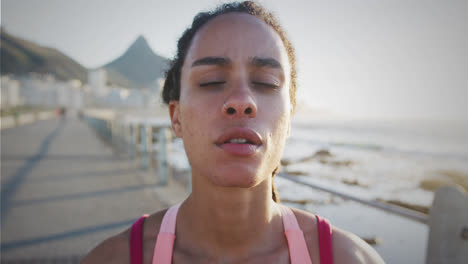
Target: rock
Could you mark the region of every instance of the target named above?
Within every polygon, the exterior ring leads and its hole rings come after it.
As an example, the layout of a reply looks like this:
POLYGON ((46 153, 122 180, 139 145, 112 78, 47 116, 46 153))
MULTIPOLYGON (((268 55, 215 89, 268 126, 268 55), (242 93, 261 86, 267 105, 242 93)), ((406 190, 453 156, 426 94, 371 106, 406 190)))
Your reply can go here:
POLYGON ((343 179, 342 181, 343 183, 348 185, 355 186, 366 187, 366 188, 370 186, 361 183, 356 179, 351 180, 347 179, 343 179))
POLYGON ((314 154, 314 156, 329 157, 333 157, 333 155, 328 151, 330 150, 322 149, 318 151, 314 154))
POLYGON ((298 176, 302 176, 307 175, 307 173, 300 171, 287 171, 285 172, 289 175, 298 176))
POLYGON ((382 243, 382 240, 380 238, 376 237, 362 237, 360 238, 364 240, 364 241, 370 245, 378 245, 382 243))
POLYGON ((291 164, 293 162, 287 159, 282 159, 280 163, 281 163, 282 166, 287 166, 291 164))

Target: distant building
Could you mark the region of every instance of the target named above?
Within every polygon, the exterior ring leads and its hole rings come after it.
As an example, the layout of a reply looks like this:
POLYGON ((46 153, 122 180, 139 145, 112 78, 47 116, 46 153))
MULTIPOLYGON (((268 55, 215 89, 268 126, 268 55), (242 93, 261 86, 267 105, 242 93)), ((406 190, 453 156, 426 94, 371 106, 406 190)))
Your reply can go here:
POLYGON ((153 83, 153 84, 151 88, 151 92, 159 96, 162 90, 165 80, 165 78, 157 78, 153 83))
POLYGON ((6 108, 21 105, 44 107, 64 107, 78 109, 83 107, 83 88, 80 81, 78 80, 63 81, 57 80, 51 75, 45 75, 34 73, 28 73, 30 74, 20 77, 8 76, 1 76, 1 107, 6 108))
POLYGON ((57 105, 57 87, 56 81, 54 77, 50 75, 44 75, 44 76, 37 74, 31 73, 27 76, 20 77, 19 81, 21 82, 21 95, 24 99, 24 105, 36 106, 53 107, 57 105))
POLYGON ((108 93, 107 84, 107 74, 106 70, 102 68, 98 68, 98 69, 89 70, 88 73, 88 82, 89 86, 91 89, 92 94, 99 97, 104 96, 108 93))
POLYGON ((146 107, 145 106, 145 96, 146 98, 144 91, 137 90, 133 89, 134 90, 131 90, 128 96, 128 97, 125 98, 125 105, 129 107, 142 108, 146 107))
POLYGON ((82 88, 81 81, 77 80, 71 80, 67 82, 61 82, 57 90, 57 105, 73 109, 79 109, 83 107, 83 92, 82 88))
POLYGON ((163 87, 165 79, 163 78, 157 78, 152 84, 150 88, 147 92, 147 96, 145 98, 145 105, 143 105, 147 108, 152 108, 157 107, 163 103, 162 101, 161 94, 163 87))
POLYGON ((20 85, 19 81, 11 78, 7 75, 3 75, 5 76, 1 76, 1 91, 0 95, 1 99, 1 108, 8 108, 17 106, 22 105, 23 101, 20 94, 20 85))

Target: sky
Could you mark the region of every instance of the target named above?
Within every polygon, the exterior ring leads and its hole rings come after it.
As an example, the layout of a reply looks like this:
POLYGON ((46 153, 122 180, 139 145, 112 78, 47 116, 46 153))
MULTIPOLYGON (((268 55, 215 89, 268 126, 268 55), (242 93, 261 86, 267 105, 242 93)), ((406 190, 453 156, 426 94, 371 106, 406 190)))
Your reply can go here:
MULTIPOLYGON (((352 118, 461 120, 468 121, 468 108, 465 102, 468 97, 468 18, 468 1, 460 0, 435 1, 431 0, 372 0, 298 1, 264 0, 259 2, 277 15, 296 49, 299 87, 298 98, 301 109, 313 109, 314 113, 352 118)), ((175 53, 177 40, 197 12, 209 10, 223 1, 215 0, 179 0, 169 1, 147 0, 132 1, 128 0, 85 0, 75 1, 53 0, 1 0, 1 26, 10 33, 45 46, 56 48, 86 67, 93 68, 106 64, 122 54, 139 35, 143 35, 156 53, 171 58, 175 53)))

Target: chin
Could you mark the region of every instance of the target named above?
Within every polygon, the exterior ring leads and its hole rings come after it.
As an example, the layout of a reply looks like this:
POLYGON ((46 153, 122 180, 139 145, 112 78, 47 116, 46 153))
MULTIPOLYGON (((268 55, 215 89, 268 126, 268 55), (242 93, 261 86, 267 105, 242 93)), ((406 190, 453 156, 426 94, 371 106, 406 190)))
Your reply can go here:
POLYGON ((253 187, 257 185, 264 180, 260 175, 257 170, 252 169, 240 168, 232 168, 230 169, 224 169, 219 171, 215 173, 210 176, 210 181, 215 185, 224 187, 245 188, 249 188, 253 187))

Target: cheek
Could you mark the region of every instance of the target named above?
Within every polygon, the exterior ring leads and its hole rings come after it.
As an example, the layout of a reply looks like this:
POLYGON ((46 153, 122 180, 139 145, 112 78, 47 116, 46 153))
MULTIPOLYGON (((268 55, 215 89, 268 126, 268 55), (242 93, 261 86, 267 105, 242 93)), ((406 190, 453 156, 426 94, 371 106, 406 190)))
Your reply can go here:
POLYGON ((201 158, 201 154, 196 151, 200 149, 201 137, 203 132, 204 131, 199 129, 197 125, 201 122, 199 119, 196 112, 192 111, 190 107, 181 107, 180 112, 180 116, 182 132, 181 138, 182 138, 186 154, 191 166, 193 166, 194 158, 201 158))
POLYGON ((185 139, 195 136, 200 132, 196 130, 198 129, 196 128, 198 127, 194 126, 202 120, 197 119, 198 113, 194 112, 194 110, 196 111, 197 109, 193 109, 190 107, 181 107, 180 117, 181 121, 182 133, 182 137, 185 139))
POLYGON ((185 143, 191 145, 195 145, 202 142, 208 135, 207 122, 209 121, 208 116, 206 112, 209 109, 203 109, 203 104, 189 103, 191 104, 183 103, 180 108, 180 116, 182 131, 182 137, 185 143))
POLYGON ((275 144, 275 146, 279 153, 277 154, 282 155, 282 151, 284 147, 286 140, 288 136, 289 122, 290 122, 289 117, 289 115, 282 115, 278 120, 275 125, 277 129, 274 129, 273 140, 273 144, 275 144))
POLYGON ((286 135, 288 130, 290 119, 290 112, 291 110, 289 98, 283 95, 273 102, 271 100, 267 100, 264 102, 268 109, 265 109, 264 112, 265 117, 269 120, 267 123, 271 125, 270 129, 271 133, 277 137, 282 137, 284 133, 286 135))
POLYGON ((278 136, 277 140, 282 149, 284 145, 288 136, 288 135, 290 124, 291 112, 290 114, 291 108, 289 97, 284 100, 283 99, 283 103, 282 107, 277 107, 281 109, 279 113, 278 114, 276 125, 278 130, 278 136))
POLYGON ((288 134, 290 121, 290 105, 289 101, 283 100, 279 100, 274 104, 270 103, 269 105, 274 106, 264 113, 266 118, 270 121, 265 123, 268 124, 269 150, 269 156, 273 156, 275 160, 281 158, 283 150, 288 134))

